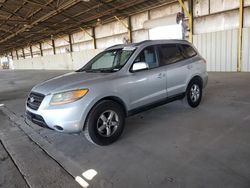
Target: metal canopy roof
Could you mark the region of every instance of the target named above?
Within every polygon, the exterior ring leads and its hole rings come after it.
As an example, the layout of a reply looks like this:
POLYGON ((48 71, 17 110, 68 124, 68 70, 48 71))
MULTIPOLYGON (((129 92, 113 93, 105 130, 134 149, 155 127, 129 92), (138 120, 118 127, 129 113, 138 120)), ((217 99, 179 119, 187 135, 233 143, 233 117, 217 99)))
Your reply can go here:
POLYGON ((95 26, 97 22, 97 19, 100 19, 102 24, 110 22, 114 20, 114 16, 122 17, 126 17, 130 15, 157 7, 174 1, 175 0, 0 0, 0 54, 6 53, 14 49, 22 47, 36 43, 45 39, 50 39, 52 36, 56 36, 64 34, 69 34, 80 29, 80 27, 87 28, 95 26))

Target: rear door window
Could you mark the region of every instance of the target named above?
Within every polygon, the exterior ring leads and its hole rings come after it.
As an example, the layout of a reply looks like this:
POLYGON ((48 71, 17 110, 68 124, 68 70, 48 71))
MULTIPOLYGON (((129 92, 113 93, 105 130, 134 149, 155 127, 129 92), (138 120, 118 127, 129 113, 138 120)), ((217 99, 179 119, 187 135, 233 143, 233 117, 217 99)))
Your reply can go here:
POLYGON ((175 63, 184 59, 185 59, 183 54, 180 50, 178 46, 175 44, 164 44, 166 45, 161 45, 158 47, 159 55, 160 64, 161 66, 168 65, 170 64, 175 63))

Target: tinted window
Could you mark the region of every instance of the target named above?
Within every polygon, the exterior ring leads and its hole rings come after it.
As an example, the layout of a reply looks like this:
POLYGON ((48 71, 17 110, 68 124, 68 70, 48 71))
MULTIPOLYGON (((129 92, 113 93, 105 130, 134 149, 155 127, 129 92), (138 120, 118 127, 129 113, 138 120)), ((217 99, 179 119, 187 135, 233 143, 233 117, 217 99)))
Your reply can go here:
POLYGON ((197 54, 196 51, 193 49, 194 48, 188 45, 181 45, 183 53, 186 59, 187 58, 193 57, 197 54))
POLYGON ((163 45, 159 46, 159 52, 160 64, 162 65, 166 65, 171 64, 184 59, 184 57, 180 50, 176 44, 165 44, 167 45, 163 45))
POLYGON ((142 50, 135 60, 135 62, 146 62, 148 64, 149 68, 154 68, 158 66, 158 64, 156 58, 155 50, 153 46, 149 47, 148 47, 143 50, 142 50))

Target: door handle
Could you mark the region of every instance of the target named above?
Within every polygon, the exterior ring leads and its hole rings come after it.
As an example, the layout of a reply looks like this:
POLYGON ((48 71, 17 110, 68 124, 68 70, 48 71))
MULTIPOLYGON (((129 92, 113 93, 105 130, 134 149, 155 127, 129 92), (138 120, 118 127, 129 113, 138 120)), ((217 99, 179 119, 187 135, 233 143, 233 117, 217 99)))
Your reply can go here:
POLYGON ((159 73, 157 77, 157 78, 161 78, 160 79, 166 75, 163 73, 159 73))
POLYGON ((192 63, 191 65, 190 63, 187 67, 188 69, 192 69, 193 67, 192 63))

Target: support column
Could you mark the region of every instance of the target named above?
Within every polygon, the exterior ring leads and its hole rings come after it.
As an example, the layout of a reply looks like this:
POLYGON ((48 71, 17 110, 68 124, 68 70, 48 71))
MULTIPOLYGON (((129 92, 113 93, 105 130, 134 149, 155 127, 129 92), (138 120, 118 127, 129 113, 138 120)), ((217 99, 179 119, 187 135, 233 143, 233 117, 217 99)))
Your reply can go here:
MULTIPOLYGON (((149 9, 147 12, 147 20, 151 20, 151 13, 149 9)), ((148 29, 147 31, 148 37, 148 41, 150 38, 150 34, 148 29)))
POLYGON ((132 31, 131 17, 130 15, 128 18, 128 32, 129 42, 132 43, 133 42, 132 31))
POLYGON ((54 39, 52 39, 53 54, 55 55, 56 54, 55 43, 54 39))
POLYGON ((189 40, 192 44, 193 42, 193 0, 188 0, 189 12, 190 17, 189 22, 190 32, 189 30, 190 35, 189 38, 190 36, 189 40))
MULTIPOLYGON (((179 3, 183 9, 185 13, 188 17, 189 29, 189 42, 191 42, 192 44, 193 40, 193 18, 192 14, 189 14, 193 12, 193 7, 190 7, 190 11, 188 11, 187 7, 185 5, 182 0, 178 0, 179 3)), ((192 4, 193 1, 191 0, 189 0, 189 4, 192 4)))
POLYGON ((211 2, 212 1, 208 0, 208 12, 209 16, 211 12, 211 2))
POLYGON ((41 56, 43 56, 42 44, 40 42, 39 44, 40 52, 41 56))
POLYGON ((242 55, 242 38, 243 22, 243 14, 244 4, 244 0, 240 0, 239 15, 239 22, 238 37, 238 56, 237 67, 237 71, 239 72, 241 71, 242 55))
POLYGON ((22 47, 22 52, 24 60, 25 58, 24 47, 23 49, 22 47))
POLYGON ((131 23, 131 19, 129 15, 128 19, 128 23, 125 23, 124 21, 120 19, 116 16, 113 17, 124 26, 128 31, 128 37, 130 44, 132 41, 132 32, 131 23))
POLYGON ((15 49, 17 60, 19 60, 18 51, 16 50, 15 49))
POLYGON ((33 53, 32 46, 30 46, 30 50, 31 58, 33 58, 33 53))
POLYGON ((92 31, 92 35, 93 41, 94 49, 97 49, 96 38, 95 32, 95 28, 93 26, 92 31))
POLYGON ((92 34, 85 29, 81 27, 79 28, 83 31, 89 36, 93 39, 93 43, 94 49, 97 49, 96 39, 95 32, 95 27, 92 28, 92 34))
POLYGON ((13 51, 11 51, 11 57, 13 61, 13 51))
POLYGON ((69 36, 69 42, 70 48, 70 52, 73 52, 72 40, 71 36, 72 38, 71 34, 67 35, 69 36))

